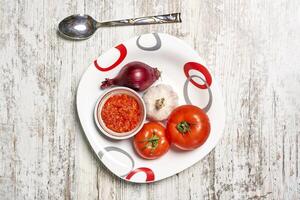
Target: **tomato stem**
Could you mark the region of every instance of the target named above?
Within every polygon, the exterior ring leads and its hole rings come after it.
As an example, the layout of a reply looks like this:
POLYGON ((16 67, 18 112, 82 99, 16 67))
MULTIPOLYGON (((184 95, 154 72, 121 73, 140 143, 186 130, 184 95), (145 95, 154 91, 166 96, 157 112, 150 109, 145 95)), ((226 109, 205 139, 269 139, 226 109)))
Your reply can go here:
POLYGON ((144 149, 148 147, 152 148, 151 149, 151 151, 153 151, 157 148, 160 137, 155 134, 155 131, 154 131, 152 136, 151 137, 144 140, 141 142, 147 142, 144 147, 144 149))
POLYGON ((176 127, 177 129, 180 133, 185 134, 190 131, 190 124, 188 122, 184 121, 183 121, 179 123, 178 123, 176 127))

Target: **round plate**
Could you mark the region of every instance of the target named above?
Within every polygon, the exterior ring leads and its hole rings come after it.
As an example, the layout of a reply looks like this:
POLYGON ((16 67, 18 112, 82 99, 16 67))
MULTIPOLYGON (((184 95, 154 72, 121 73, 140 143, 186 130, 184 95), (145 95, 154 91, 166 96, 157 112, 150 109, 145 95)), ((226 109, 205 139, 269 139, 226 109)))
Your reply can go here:
POLYGON ((82 77, 78 87, 77 96, 77 107, 79 118, 85 134, 92 148, 104 165, 113 173, 119 177, 128 181, 140 183, 152 182, 160 180, 176 174, 191 166, 200 160, 210 152, 216 145, 223 133, 225 122, 225 114, 223 100, 218 86, 216 81, 211 74, 196 51, 181 40, 173 36, 161 33, 151 33, 132 38, 110 49, 93 62, 86 71, 82 77), (132 138, 120 141, 110 139, 103 135, 97 127, 94 120, 94 110, 98 97, 104 92, 100 88, 101 82, 106 78, 112 78, 116 76, 121 68, 126 64, 133 61, 140 61, 157 68, 161 71, 161 78, 154 83, 156 84, 163 83, 171 85, 177 93, 179 97, 179 104, 193 104, 203 109, 208 114, 211 124, 211 131, 209 136, 205 143, 200 147, 192 151, 181 151, 172 147, 165 155, 158 159, 154 160, 146 160, 139 157, 134 150, 132 144, 132 138))

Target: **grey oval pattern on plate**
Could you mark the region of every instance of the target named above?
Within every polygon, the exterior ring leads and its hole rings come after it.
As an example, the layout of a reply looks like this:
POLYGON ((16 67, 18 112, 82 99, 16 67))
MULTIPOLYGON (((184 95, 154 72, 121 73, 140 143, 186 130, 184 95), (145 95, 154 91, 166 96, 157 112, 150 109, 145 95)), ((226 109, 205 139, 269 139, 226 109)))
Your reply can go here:
POLYGON ((106 153, 107 153, 111 151, 115 151, 125 155, 126 156, 131 160, 131 168, 128 173, 121 175, 119 176, 121 177, 125 177, 129 172, 133 170, 135 164, 134 160, 129 153, 120 148, 113 146, 109 146, 104 148, 105 151, 100 151, 99 150, 98 155, 101 161, 103 157, 106 153))
POLYGON ((212 101, 213 99, 211 90, 205 79, 204 79, 200 76, 196 75, 193 75, 189 76, 186 80, 184 84, 183 92, 184 96, 184 98, 187 104, 192 104, 192 103, 189 97, 188 92, 188 87, 189 83, 192 78, 198 78, 202 80, 207 87, 209 94, 209 100, 206 106, 203 108, 201 109, 203 110, 207 113, 210 108, 212 104, 212 101))
POLYGON ((159 33, 152 33, 156 41, 156 44, 154 46, 150 47, 145 47, 140 44, 140 40, 142 35, 138 37, 136 41, 136 45, 141 49, 147 51, 153 51, 157 50, 161 48, 161 40, 158 34, 159 33))

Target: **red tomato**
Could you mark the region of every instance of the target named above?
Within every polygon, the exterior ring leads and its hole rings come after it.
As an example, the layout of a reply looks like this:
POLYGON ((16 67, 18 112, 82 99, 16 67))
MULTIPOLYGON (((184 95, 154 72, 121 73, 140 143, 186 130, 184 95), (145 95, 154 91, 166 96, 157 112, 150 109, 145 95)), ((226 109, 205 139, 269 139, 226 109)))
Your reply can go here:
POLYGON ((155 159, 161 156, 166 153, 169 149, 170 144, 167 138, 165 133, 165 129, 160 123, 154 122, 147 122, 143 127, 135 136, 133 141, 136 152, 142 157, 146 159, 155 159))
POLYGON ((192 150, 200 146, 205 142, 209 135, 210 131, 210 124, 209 119, 205 112, 201 109, 195 106, 191 105, 184 105, 180 106, 173 110, 169 117, 167 124, 167 133, 172 143, 177 147, 183 150, 192 150))

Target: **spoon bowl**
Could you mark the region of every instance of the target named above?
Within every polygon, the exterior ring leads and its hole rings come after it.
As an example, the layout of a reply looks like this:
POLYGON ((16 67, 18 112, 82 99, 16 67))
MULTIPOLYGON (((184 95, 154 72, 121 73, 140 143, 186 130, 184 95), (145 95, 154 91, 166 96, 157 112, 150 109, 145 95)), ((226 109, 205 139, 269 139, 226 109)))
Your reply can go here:
POLYGON ((61 34, 66 37, 70 39, 80 40, 85 39, 86 39, 92 36, 97 29, 96 25, 97 23, 98 22, 91 17, 92 16, 79 14, 77 15, 72 15, 66 18, 59 23, 58 29, 61 34))

